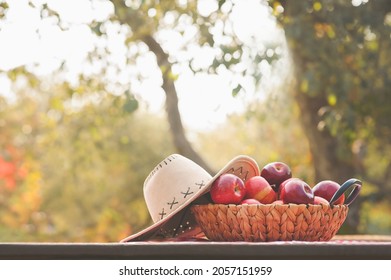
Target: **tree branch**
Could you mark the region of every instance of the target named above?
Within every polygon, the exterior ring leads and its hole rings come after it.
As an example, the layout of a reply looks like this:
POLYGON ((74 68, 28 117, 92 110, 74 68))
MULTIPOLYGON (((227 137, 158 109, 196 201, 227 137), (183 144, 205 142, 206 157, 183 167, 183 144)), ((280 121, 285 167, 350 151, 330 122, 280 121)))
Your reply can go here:
POLYGON ((178 98, 177 93, 173 79, 171 77, 171 64, 168 59, 168 56, 157 41, 150 35, 144 35, 141 39, 156 56, 157 60, 157 63, 161 70, 163 79, 163 83, 162 87, 166 95, 166 100, 165 107, 171 132, 173 137, 174 144, 179 153, 193 160, 211 174, 215 173, 209 166, 193 148, 186 137, 178 106, 178 98))

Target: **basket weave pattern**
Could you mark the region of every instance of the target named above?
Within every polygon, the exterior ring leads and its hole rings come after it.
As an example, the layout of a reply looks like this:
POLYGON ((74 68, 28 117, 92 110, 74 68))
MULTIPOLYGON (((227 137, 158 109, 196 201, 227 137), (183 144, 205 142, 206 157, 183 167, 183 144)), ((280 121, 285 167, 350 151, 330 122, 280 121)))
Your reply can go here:
POLYGON ((206 205, 195 205, 191 208, 196 220, 204 232, 208 239, 216 241, 291 241, 295 240, 302 241, 328 241, 335 235, 345 220, 348 212, 348 206, 344 205, 340 205, 331 207, 326 205, 304 205, 288 204, 280 205, 276 204, 260 205, 238 205, 208 204, 206 205))

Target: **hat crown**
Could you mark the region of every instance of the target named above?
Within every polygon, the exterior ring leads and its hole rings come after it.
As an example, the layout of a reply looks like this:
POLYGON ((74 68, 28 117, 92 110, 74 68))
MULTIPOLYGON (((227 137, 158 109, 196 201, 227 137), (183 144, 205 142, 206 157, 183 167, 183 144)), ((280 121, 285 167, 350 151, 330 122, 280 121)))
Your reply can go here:
POLYGON ((158 164, 145 180, 143 190, 147 207, 153 221, 155 223, 163 219, 182 205, 196 194, 199 195, 199 193, 203 188, 205 192, 207 192, 206 183, 210 181, 212 176, 201 167, 189 159, 178 154, 173 154, 158 164))

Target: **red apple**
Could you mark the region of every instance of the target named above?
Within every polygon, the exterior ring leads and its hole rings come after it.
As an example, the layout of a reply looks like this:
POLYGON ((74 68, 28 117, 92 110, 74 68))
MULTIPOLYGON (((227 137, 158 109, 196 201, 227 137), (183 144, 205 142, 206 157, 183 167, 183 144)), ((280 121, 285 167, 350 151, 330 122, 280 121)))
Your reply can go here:
MULTIPOLYGON (((329 202, 335 193, 340 187, 341 186, 337 183, 333 181, 329 180, 325 180, 316 184, 312 189, 313 192, 315 196, 319 196, 325 199, 329 202)), ((343 204, 345 200, 345 196, 343 193, 342 196, 334 203, 335 205, 342 204, 343 204)))
POLYGON ((323 204, 325 205, 329 205, 329 201, 328 201, 322 197, 318 196, 315 195, 314 198, 314 203, 315 205, 319 205, 323 204))
POLYGON ((276 204, 281 205, 285 203, 281 200, 277 200, 275 201, 271 204, 276 204))
POLYGON ((245 198, 252 198, 257 200, 263 204, 269 204, 276 200, 277 199, 277 195, 265 178, 264 178, 260 176, 253 176, 247 180, 245 184, 246 192, 245 198))
POLYGON ((284 181, 280 186, 280 198, 284 203, 307 204, 314 204, 314 194, 312 190, 308 184, 302 180, 298 178, 292 178, 284 181))
POLYGON ((246 188, 245 188, 243 180, 237 176, 233 174, 228 173, 220 176, 214 181, 211 187, 210 192, 211 198, 214 203, 221 204, 239 204, 243 199, 246 193, 246 188))
POLYGON ((275 191, 277 192, 280 184, 284 181, 292 177, 292 173, 290 167, 286 164, 282 162, 273 162, 266 164, 262 169, 260 175, 265 178, 275 191))
POLYGON ((262 204, 262 203, 255 199, 248 198, 250 199, 245 199, 239 204, 262 204))

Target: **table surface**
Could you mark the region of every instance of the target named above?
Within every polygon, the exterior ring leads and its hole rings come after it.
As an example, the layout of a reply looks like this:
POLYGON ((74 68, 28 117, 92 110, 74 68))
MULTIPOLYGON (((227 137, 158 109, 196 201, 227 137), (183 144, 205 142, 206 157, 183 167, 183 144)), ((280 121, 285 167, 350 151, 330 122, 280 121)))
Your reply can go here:
POLYGON ((108 259, 391 259, 391 236, 363 235, 350 236, 336 236, 331 241, 323 242, 303 242, 299 241, 283 242, 222 242, 200 241, 159 241, 116 243, 0 243, 0 259, 108 259))

